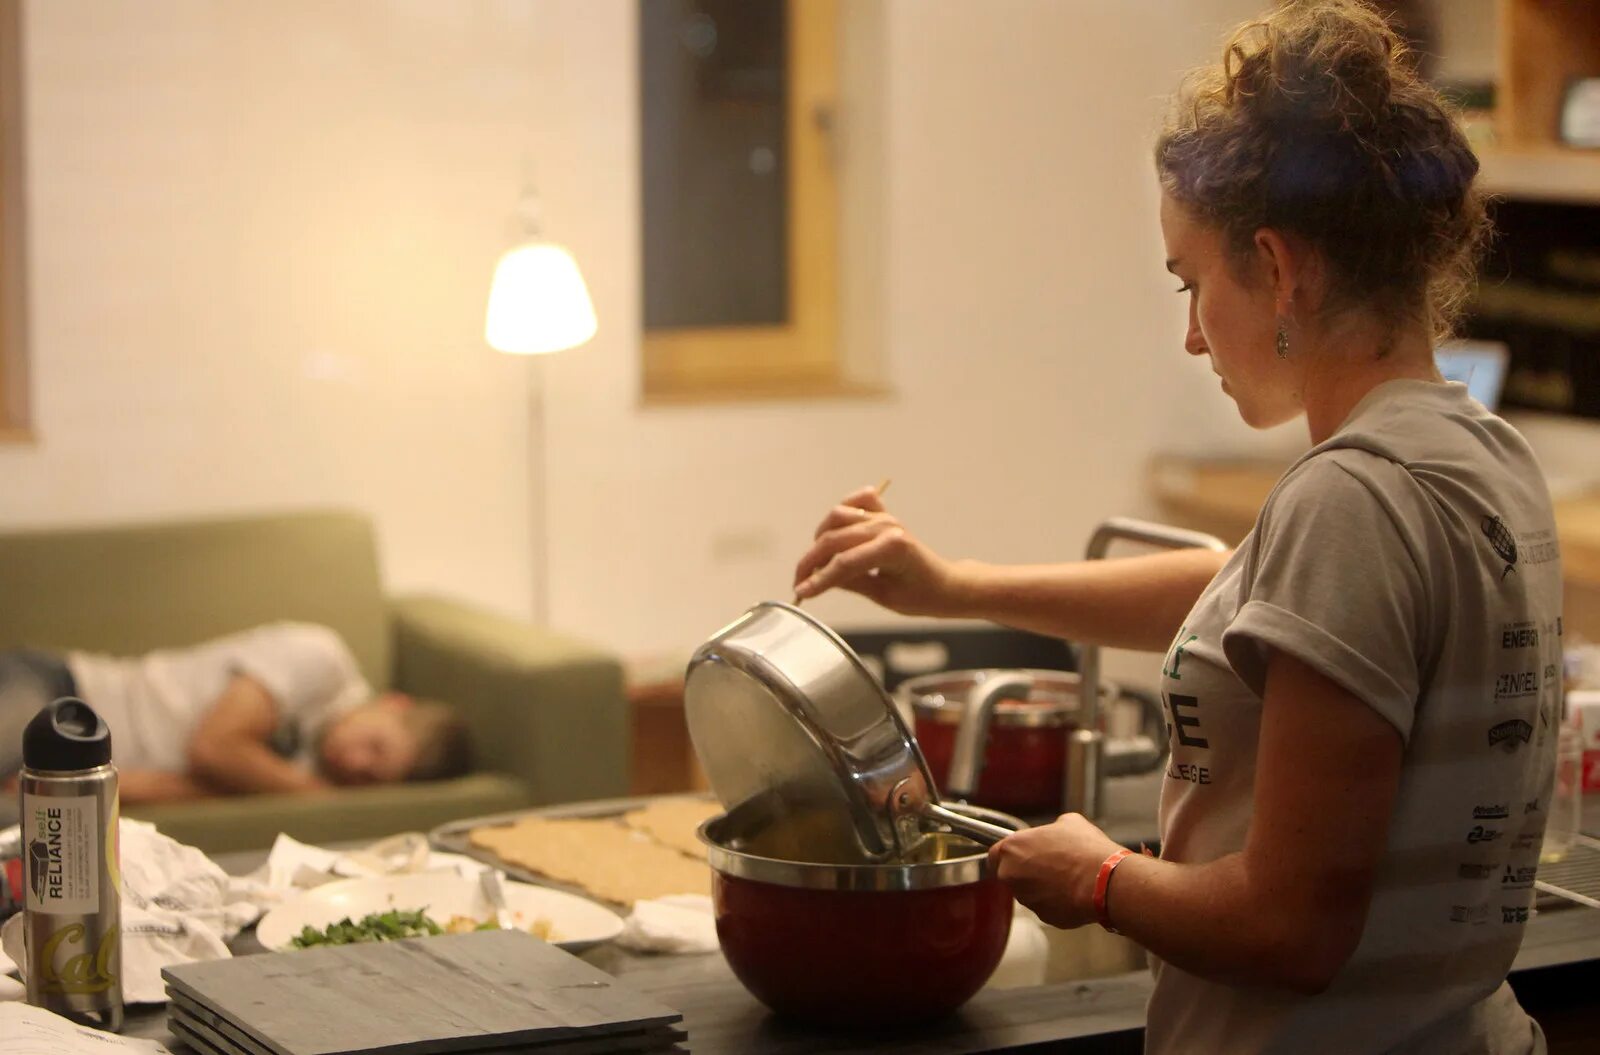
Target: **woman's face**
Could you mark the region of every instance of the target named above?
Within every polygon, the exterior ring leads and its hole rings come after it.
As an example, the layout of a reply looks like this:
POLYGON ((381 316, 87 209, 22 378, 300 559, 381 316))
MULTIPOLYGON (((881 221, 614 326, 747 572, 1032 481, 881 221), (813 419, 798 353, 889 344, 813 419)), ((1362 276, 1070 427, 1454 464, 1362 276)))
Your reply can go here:
POLYGON ((1258 281, 1242 284, 1227 258, 1225 241, 1220 231, 1195 219, 1183 206, 1164 193, 1160 213, 1169 270, 1179 278, 1188 297, 1189 317, 1184 349, 1192 355, 1208 355, 1213 372, 1220 376, 1222 390, 1234 399, 1243 421, 1255 428, 1268 428, 1292 419, 1302 411, 1294 359, 1282 360, 1276 354, 1277 310, 1269 260, 1254 260, 1264 272, 1258 281))

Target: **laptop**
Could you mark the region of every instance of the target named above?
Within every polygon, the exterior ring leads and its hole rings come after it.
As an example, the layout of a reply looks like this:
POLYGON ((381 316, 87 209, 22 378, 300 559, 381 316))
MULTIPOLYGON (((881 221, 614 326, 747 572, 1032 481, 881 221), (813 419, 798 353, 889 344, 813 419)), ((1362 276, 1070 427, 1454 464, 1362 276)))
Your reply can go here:
POLYGON ((1498 342, 1469 340, 1454 340, 1440 344, 1435 351, 1437 366, 1445 380, 1465 383, 1471 396, 1491 411, 1497 410, 1506 378, 1508 359, 1507 345, 1498 342))

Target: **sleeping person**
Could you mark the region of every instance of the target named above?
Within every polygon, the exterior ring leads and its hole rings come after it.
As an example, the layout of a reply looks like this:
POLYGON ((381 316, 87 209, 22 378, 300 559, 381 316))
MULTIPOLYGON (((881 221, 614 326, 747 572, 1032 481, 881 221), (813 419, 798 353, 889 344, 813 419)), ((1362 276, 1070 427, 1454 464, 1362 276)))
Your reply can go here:
POLYGON ((357 785, 440 778, 465 772, 471 759, 466 723, 445 705, 420 701, 398 693, 375 694, 360 673, 353 656, 337 634, 324 626, 285 622, 263 626, 184 648, 164 649, 131 658, 84 652, 0 651, 0 782, 9 782, 21 768, 22 730, 43 705, 62 696, 77 696, 94 708, 110 727, 122 801, 136 803, 253 792, 315 792, 336 785, 357 785))

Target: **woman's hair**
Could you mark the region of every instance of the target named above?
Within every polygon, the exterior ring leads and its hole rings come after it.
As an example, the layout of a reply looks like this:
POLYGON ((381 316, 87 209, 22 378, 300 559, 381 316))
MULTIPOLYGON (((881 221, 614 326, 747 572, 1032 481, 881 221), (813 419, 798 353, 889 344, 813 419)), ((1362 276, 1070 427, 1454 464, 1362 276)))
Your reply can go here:
POLYGON ((1490 228, 1483 195, 1474 184, 1479 164, 1444 99, 1418 76, 1406 47, 1382 15, 1361 0, 1289 0, 1274 11, 1233 31, 1220 64, 1192 71, 1156 144, 1155 159, 1164 190, 1200 220, 1221 230, 1240 277, 1247 276, 1255 231, 1265 226, 1298 235, 1313 247, 1326 264, 1326 314, 1367 307, 1390 327, 1410 318, 1426 323, 1437 338, 1447 336, 1469 294, 1490 228))

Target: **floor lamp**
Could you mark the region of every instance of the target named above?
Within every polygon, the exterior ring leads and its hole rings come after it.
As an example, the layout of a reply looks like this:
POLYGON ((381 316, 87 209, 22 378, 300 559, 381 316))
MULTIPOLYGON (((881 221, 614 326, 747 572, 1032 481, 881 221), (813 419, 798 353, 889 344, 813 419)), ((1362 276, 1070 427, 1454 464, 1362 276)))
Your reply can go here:
MULTIPOLYGON (((490 347, 505 353, 539 356, 579 346, 593 337, 597 328, 596 316, 583 277, 570 252, 542 238, 537 200, 526 195, 519 211, 523 227, 523 240, 501 256, 495 271, 486 311, 485 338, 490 347)), ((537 506, 529 522, 534 531, 534 561, 533 620, 541 625, 549 621, 548 492, 545 438, 544 378, 540 375, 533 386, 530 434, 534 445, 533 462, 539 480, 536 491, 537 506)))

